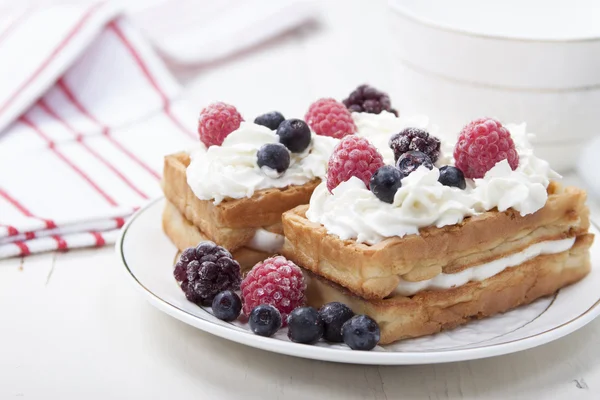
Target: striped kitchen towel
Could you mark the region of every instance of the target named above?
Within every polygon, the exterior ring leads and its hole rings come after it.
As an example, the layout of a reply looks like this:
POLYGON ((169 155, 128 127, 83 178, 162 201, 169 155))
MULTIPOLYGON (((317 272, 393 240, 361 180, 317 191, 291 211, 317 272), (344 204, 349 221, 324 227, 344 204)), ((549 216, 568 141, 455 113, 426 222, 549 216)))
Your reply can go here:
POLYGON ((132 25, 131 21, 148 34, 154 27, 154 36, 164 39, 155 45, 165 56, 183 62, 200 63, 241 50, 271 35, 282 32, 310 16, 301 0, 276 0, 247 2, 228 0, 217 8, 212 2, 191 0, 153 1, 142 0, 136 5, 137 10, 126 18, 117 2, 47 6, 0 13, 0 259, 45 251, 104 245, 114 242, 127 217, 153 197, 161 195, 160 183, 163 155, 200 145, 194 130, 198 114, 177 98, 180 88, 146 40, 132 25), (231 27, 226 53, 222 37, 207 41, 216 27, 228 33, 227 26, 231 27), (195 39, 201 39, 204 53, 196 47, 187 59, 182 42, 190 49, 195 39), (282 19, 284 3, 294 18, 282 19), (163 15, 180 22, 165 25, 163 15), (267 24, 267 16, 278 19, 278 24, 267 24), (253 20, 259 21, 267 29, 259 30, 253 20), (203 20, 207 25, 205 30, 197 28, 203 20))

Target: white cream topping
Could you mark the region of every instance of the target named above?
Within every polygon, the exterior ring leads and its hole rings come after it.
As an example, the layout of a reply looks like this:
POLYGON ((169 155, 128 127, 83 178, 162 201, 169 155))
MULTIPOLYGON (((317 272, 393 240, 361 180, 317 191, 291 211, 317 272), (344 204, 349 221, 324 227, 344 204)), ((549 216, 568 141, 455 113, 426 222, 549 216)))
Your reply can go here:
POLYGON ((256 232, 254 236, 250 242, 245 245, 252 249, 269 253, 276 253, 280 251, 283 246, 285 237, 282 235, 270 232, 264 229, 260 228, 256 232))
POLYGON ((451 274, 442 273, 431 279, 417 282, 410 282, 402 279, 395 291, 397 295, 410 296, 424 290, 441 290, 459 287, 471 281, 481 281, 487 279, 496 275, 508 268, 519 265, 538 256, 546 254, 557 254, 569 250, 575 242, 575 238, 562 239, 564 240, 547 241, 534 244, 522 251, 493 261, 469 268, 457 273, 451 274))
MULTIPOLYGON (((308 219, 324 226, 330 234, 334 234, 343 239, 356 239, 359 243, 375 244, 388 237, 418 234, 418 229, 432 225, 438 227, 460 223, 465 217, 479 214, 497 207, 501 212, 511 208, 517 210, 522 216, 535 212, 545 205, 547 198, 546 189, 551 179, 560 178, 547 163, 534 155, 525 130, 525 124, 507 126, 515 143, 520 159, 518 167, 514 172, 505 160, 498 163, 482 179, 468 180, 466 190, 441 185, 438 181, 439 173, 438 169, 428 170, 423 166, 402 180, 402 186, 396 194, 393 204, 383 202, 376 198, 359 179, 354 178, 342 183, 330 193, 323 182, 314 192, 306 215, 308 219)), ((356 115, 354 120, 372 123, 374 117, 356 115)), ((385 122, 383 130, 392 125, 389 115, 377 119, 385 122)), ((365 131, 368 138, 377 137, 378 133, 365 131)), ((395 128, 400 127, 400 122, 396 122, 395 128)), ((443 162, 452 161, 448 156, 443 162)))
POLYGON ((402 186, 396 193, 393 204, 382 202, 370 191, 360 179, 354 177, 335 188, 333 194, 329 193, 325 183, 320 184, 312 195, 309 208, 306 215, 309 220, 320 223, 326 227, 329 233, 339 236, 342 240, 355 239, 360 242, 374 245, 387 237, 418 233, 418 227, 434 225, 439 227, 458 223, 467 215, 473 215, 476 200, 458 188, 444 186, 438 182, 439 173, 437 169, 428 170, 424 167, 420 167, 402 181, 402 186))
POLYGON ((213 200, 216 205, 226 198, 238 199, 252 196, 256 191, 269 188, 281 188, 293 185, 302 185, 314 179, 325 176, 328 159, 338 140, 329 137, 313 135, 311 143, 304 153, 292 153, 290 166, 281 176, 272 170, 264 172, 258 167, 256 155, 261 146, 268 143, 279 143, 279 137, 275 132, 266 127, 249 122, 243 122, 237 130, 228 135, 221 146, 212 146, 205 150, 200 149, 190 154, 191 162, 187 169, 187 183, 198 198, 204 200, 213 200))

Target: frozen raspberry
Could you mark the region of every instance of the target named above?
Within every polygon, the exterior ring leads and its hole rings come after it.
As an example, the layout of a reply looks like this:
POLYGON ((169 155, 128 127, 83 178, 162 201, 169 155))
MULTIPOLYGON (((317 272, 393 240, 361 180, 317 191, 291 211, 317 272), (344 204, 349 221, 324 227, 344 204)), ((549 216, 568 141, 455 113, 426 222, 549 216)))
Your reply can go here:
POLYGON ((352 118, 351 114, 343 104, 331 98, 324 98, 318 100, 311 105, 305 116, 305 120, 315 133, 319 135, 335 137, 339 139, 347 135, 356 133, 356 127, 352 118))
POLYGON ((388 94, 380 91, 375 88, 368 85, 359 85, 345 100, 344 98, 343 103, 351 112, 365 112, 375 114, 379 114, 383 111, 388 111, 398 116, 398 112, 391 107, 391 102, 388 94))
POLYGON ((215 145, 220 146, 229 134, 239 128, 240 124, 243 120, 243 118, 234 106, 221 102, 217 102, 211 104, 203 109, 200 114, 199 120, 198 131, 201 141, 208 147, 215 145))
POLYGON ((243 311, 245 315, 249 316, 253 309, 259 305, 264 304, 269 304, 275 307, 281 314, 283 323, 286 324, 287 315, 295 308, 304 305, 305 300, 305 296, 304 292, 306 287, 301 269, 292 262, 281 256, 275 256, 255 265, 241 283, 241 288, 243 303, 243 311))
POLYGON ((473 121, 466 125, 462 130, 459 136, 454 152, 455 165, 463 172, 465 177, 474 179, 477 178, 483 178, 486 172, 492 168, 499 162, 506 159, 513 170, 518 167, 519 161, 515 146, 509 131, 497 120, 490 118, 481 118, 473 121))
POLYGON ((378 169, 384 165, 383 159, 381 155, 377 150, 367 139, 355 136, 348 136, 341 140, 335 148, 328 162, 327 179, 327 187, 330 192, 342 182, 349 180, 353 176, 362 180, 368 188, 371 177, 378 169))
POLYGON ((226 249, 209 241, 203 241, 195 248, 188 248, 183 252, 174 269, 174 276, 179 283, 188 300, 200 305, 209 305, 218 293, 227 290, 235 290, 239 289, 241 278, 240 267, 238 263, 226 249))
POLYGON ((389 141, 389 145, 394 153, 396 162, 405 152, 416 150, 428 155, 432 162, 435 163, 439 157, 440 151, 440 140, 434 136, 430 136, 429 133, 421 129, 415 128, 407 128, 399 133, 392 136, 389 141))

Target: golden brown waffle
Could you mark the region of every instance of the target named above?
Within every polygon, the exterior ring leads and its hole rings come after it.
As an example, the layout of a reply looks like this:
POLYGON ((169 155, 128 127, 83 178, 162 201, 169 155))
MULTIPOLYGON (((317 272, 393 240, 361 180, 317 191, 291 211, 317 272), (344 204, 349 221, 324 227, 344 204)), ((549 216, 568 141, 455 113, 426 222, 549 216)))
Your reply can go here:
POLYGON ((265 228, 281 223, 281 213, 301 204, 307 204, 313 191, 318 184, 319 180, 312 181, 304 185, 277 189, 267 189, 256 192, 251 198, 235 199, 227 199, 217 205, 210 201, 198 199, 187 184, 186 169, 190 161, 189 156, 185 153, 179 153, 165 157, 163 183, 163 190, 167 200, 173 204, 185 218, 199 228, 205 235, 218 244, 232 251, 242 247, 252 239, 257 228, 265 228))
POLYGON ((578 237, 574 246, 568 251, 551 255, 542 255, 517 266, 509 268, 490 278, 479 282, 473 281, 454 289, 422 292, 410 297, 396 295, 388 299, 366 300, 331 282, 310 272, 306 272, 308 279, 307 297, 309 305, 317 307, 329 302, 338 301, 348 305, 356 314, 367 314, 378 322, 381 332, 380 344, 386 344, 402 339, 427 335, 450 329, 475 319, 479 319, 507 311, 521 305, 527 304, 541 297, 555 293, 558 289, 578 281, 587 275, 590 269, 589 248, 593 241, 593 235, 585 234, 578 237))
POLYGON ((431 227, 421 229, 419 235, 389 238, 375 245, 360 244, 353 240, 340 240, 337 236, 327 234, 326 228, 307 219, 305 213, 308 207, 300 206, 283 214, 283 226, 286 239, 282 253, 297 264, 348 289, 365 299, 382 299, 392 294, 401 279, 415 281, 430 279, 442 272, 449 273, 457 272, 469 267, 488 262, 522 250, 537 242, 567 238, 586 234, 589 227, 589 212, 585 204, 586 192, 576 188, 562 188, 554 183, 549 186, 549 197, 545 206, 535 213, 523 217, 512 209, 505 212, 492 211, 466 219, 462 223, 441 228, 431 227))
MULTIPOLYGON (((210 239, 180 213, 174 205, 167 201, 163 212, 162 221, 163 230, 177 248, 182 251, 189 247, 195 247, 199 242, 210 239)), ((241 247, 232 252, 233 258, 239 262, 243 273, 248 270, 257 263, 271 256, 272 254, 252 249, 245 247, 241 247)))

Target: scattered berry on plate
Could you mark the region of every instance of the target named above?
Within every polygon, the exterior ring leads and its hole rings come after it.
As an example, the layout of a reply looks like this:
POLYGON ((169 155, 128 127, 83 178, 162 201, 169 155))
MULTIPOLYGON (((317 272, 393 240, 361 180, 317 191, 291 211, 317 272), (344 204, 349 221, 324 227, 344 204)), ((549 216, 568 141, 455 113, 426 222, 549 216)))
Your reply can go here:
POLYGON ((439 170, 440 175, 438 181, 443 185, 452 187, 456 187, 465 190, 466 186, 465 178, 463 172, 459 169, 453 166, 442 166, 439 170))
POLYGON ((234 106, 221 102, 217 102, 209 105, 202 110, 199 118, 198 131, 201 141, 208 147, 215 145, 220 146, 229 134, 239 128, 243 118, 234 106))
POLYGON ((400 156, 400 157, 397 161, 396 166, 403 175, 407 176, 418 168, 422 165, 429 169, 433 169, 433 164, 431 160, 425 153, 418 151, 409 151, 400 156))
POLYGON ((277 177, 284 173, 288 168, 290 164, 290 154, 287 148, 283 145, 279 143, 269 143, 262 146, 257 153, 257 164, 266 175, 272 177, 277 177), (275 170, 277 174, 270 176, 275 170), (268 169, 263 169, 263 167, 267 167, 268 169))
POLYGON ((404 176, 395 166, 384 165, 377 170, 370 179, 370 189, 377 198, 386 203, 393 203, 394 197, 397 191, 401 186, 401 180, 404 176))
POLYGON ((260 263, 254 266, 241 283, 241 288, 243 303, 243 312, 248 316, 253 308, 261 304, 270 304, 277 308, 281 314, 284 325, 288 315, 293 309, 304 305, 306 284, 302 272, 299 267, 282 256, 276 256, 267 259, 260 263))
POLYGON ((342 329, 342 335, 344 343, 349 346, 353 350, 371 350, 377 345, 380 339, 380 330, 376 321, 366 315, 356 315, 343 324, 342 329))
POLYGON ((289 119, 282 122, 277 129, 276 133, 279 137, 280 143, 289 149, 292 153, 301 153, 310 145, 311 139, 311 134, 309 126, 303 121, 299 119, 289 119))
POLYGON ((352 135, 344 138, 338 143, 328 161, 327 180, 327 187, 330 192, 342 182, 346 181, 354 176, 362 180, 368 188, 372 176, 378 169, 384 165, 383 158, 376 148, 366 139, 352 135))
POLYGON ((332 137, 340 139, 345 136, 356 133, 356 127, 349 110, 341 103, 331 98, 322 98, 311 104, 305 116, 305 120, 315 133, 319 135, 332 137))
POLYGON ((268 113, 263 114, 255 118, 254 123, 260 125, 265 126, 272 130, 276 130, 279 126, 285 119, 281 112, 273 111, 268 113))
POLYGON ((275 334, 282 326, 282 317, 278 309, 269 304, 262 304, 253 308, 249 314, 249 325, 253 333, 257 334, 257 335, 269 337, 275 334))
POLYGON ((428 155, 432 163, 434 163, 438 160, 440 153, 440 139, 430 135, 427 131, 417 128, 406 128, 399 133, 392 136, 389 141, 389 147, 393 150, 396 162, 402 154, 414 150, 422 152, 428 155))
POLYGON ((319 309, 319 313, 324 324, 324 330, 323 337, 326 341, 331 342, 338 343, 343 341, 342 334, 342 327, 345 322, 354 316, 354 312, 349 307, 342 303, 338 302, 332 302, 324 305, 319 309))
POLYGON ((242 304, 240 297, 232 290, 228 290, 221 292, 215 296, 212 302, 212 310, 215 316, 216 317, 224 321, 232 321, 238 318, 241 312, 242 304))
POLYGON ((398 116, 398 112, 391 107, 391 103, 389 95, 375 88, 365 84, 364 84, 357 87, 347 98, 343 100, 343 104, 352 112, 365 112, 375 114, 379 114, 383 111, 388 111, 398 116))
POLYGON ((455 165, 463 172, 465 177, 473 179, 479 178, 483 178, 486 172, 492 168, 499 162, 506 159, 513 170, 517 169, 519 162, 519 158, 509 131, 498 121, 492 118, 480 118, 471 122, 464 127, 461 132, 454 150, 455 165))
POLYGON ((307 344, 312 344, 318 341, 323 336, 324 330, 324 323, 316 309, 312 307, 298 307, 291 312, 287 318, 288 332, 288 337, 292 342, 307 344))
POLYGON ((241 276, 239 263, 232 258, 232 253, 210 241, 203 241, 195 248, 189 248, 184 251, 175 266, 174 275, 189 301, 202 305, 210 305, 216 295, 220 292, 226 290, 237 290, 240 286, 241 276))

